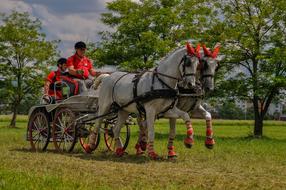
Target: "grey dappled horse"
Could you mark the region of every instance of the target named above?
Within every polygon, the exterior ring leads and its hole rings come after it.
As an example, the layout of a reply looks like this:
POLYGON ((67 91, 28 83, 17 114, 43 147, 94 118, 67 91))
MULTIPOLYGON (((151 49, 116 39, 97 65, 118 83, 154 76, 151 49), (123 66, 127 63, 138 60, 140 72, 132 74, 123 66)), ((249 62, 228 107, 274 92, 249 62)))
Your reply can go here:
MULTIPOLYGON (((203 116, 206 120, 206 139, 205 144, 207 148, 212 148, 215 143, 213 137, 213 133, 211 119, 211 114, 204 109, 201 104, 202 102, 204 93, 208 91, 212 91, 214 88, 214 75, 216 70, 218 66, 218 62, 223 58, 221 57, 217 57, 219 50, 219 43, 214 48, 213 52, 204 46, 203 45, 203 50, 204 54, 200 59, 200 63, 197 72, 197 85, 199 86, 197 92, 193 92, 193 94, 184 94, 184 90, 188 92, 188 89, 184 89, 179 92, 183 94, 179 95, 178 101, 176 105, 177 108, 187 113, 192 112, 197 112, 203 116)), ((181 117, 173 113, 167 112, 162 116, 165 118, 169 118, 170 129, 169 133, 168 150, 168 157, 172 157, 176 156, 173 144, 174 138, 175 140, 176 119, 181 117)), ((135 154, 140 154, 144 153, 146 142, 146 129, 144 121, 139 120, 138 124, 139 124, 140 129, 138 141, 135 147, 137 152, 135 154)), ((194 142, 193 137, 193 129, 191 123, 186 123, 187 129, 187 137, 184 142, 187 148, 191 148, 194 142)), ((198 44, 196 51, 199 51, 200 47, 198 44)), ((182 87, 186 86, 183 84, 177 84, 182 87)))
MULTIPOLYGON (((136 93, 140 96, 153 91, 160 90, 169 90, 169 92, 173 92, 176 88, 179 81, 183 82, 189 88, 195 87, 196 77, 195 75, 199 61, 194 49, 189 43, 186 47, 182 47, 171 52, 162 60, 160 62, 156 68, 153 68, 143 74, 138 81, 136 93)), ((140 116, 140 111, 138 111, 138 106, 134 101, 134 85, 133 81, 136 75, 131 73, 121 72, 113 72, 110 76, 103 78, 100 89, 98 103, 99 107, 98 112, 99 116, 109 113, 115 103, 116 105, 122 107, 118 111, 118 116, 116 125, 113 130, 114 134, 116 154, 120 156, 124 153, 119 137, 120 131, 122 126, 128 117, 129 113, 135 113, 140 116)), ((148 131, 148 156, 153 159, 157 159, 158 157, 154 150, 153 145, 155 136, 154 133, 154 122, 156 115, 171 108, 168 112, 175 113, 182 116, 186 122, 190 122, 190 118, 188 114, 186 114, 175 107, 172 108, 176 94, 171 96, 165 93, 160 97, 156 97, 152 98, 147 101, 142 100, 141 104, 144 108, 146 120, 146 124, 148 131)), ((96 126, 100 127, 103 117, 96 120, 96 126)), ((89 145, 91 149, 93 145, 92 138, 89 145)))

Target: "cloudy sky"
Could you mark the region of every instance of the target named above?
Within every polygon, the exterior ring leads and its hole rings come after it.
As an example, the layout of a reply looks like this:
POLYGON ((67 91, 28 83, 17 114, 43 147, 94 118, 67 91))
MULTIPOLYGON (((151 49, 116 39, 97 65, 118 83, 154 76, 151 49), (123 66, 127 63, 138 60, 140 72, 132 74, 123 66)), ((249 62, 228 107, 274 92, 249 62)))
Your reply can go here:
POLYGON ((47 34, 47 40, 55 40, 60 39, 59 49, 61 52, 61 56, 65 57, 70 56, 73 52, 73 46, 76 41, 88 41, 95 42, 101 40, 97 32, 110 29, 100 22, 100 14, 106 11, 105 7, 107 2, 111 2, 113 0, 0 0, 0 11, 8 14, 13 10, 25 12, 29 12, 31 15, 40 19, 42 23, 43 28, 43 32, 47 34))

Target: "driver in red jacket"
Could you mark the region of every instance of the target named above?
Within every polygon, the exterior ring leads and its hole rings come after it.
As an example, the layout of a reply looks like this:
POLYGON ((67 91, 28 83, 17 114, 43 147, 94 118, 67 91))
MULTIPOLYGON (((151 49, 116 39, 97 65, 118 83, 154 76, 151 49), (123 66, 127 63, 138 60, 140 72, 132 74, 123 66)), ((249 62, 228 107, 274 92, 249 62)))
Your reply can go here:
POLYGON ((76 78, 84 80, 85 84, 86 85, 81 86, 81 90, 86 90, 86 87, 90 88, 89 87, 92 85, 93 77, 95 77, 97 74, 94 68, 93 67, 92 63, 85 55, 86 48, 86 44, 84 42, 80 41, 76 43, 74 47, 76 52, 75 53, 75 54, 68 58, 67 63, 68 70, 70 75, 74 76, 76 78))

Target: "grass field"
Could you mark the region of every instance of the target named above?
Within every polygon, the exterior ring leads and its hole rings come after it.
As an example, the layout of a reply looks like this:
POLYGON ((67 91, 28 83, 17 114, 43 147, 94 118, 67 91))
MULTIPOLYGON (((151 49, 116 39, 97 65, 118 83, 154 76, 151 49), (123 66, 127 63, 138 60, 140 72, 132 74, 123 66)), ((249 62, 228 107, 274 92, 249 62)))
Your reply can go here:
MULTIPOLYGON (((17 190, 28 189, 151 189, 286 189, 286 122, 265 121, 264 138, 260 139, 254 139, 248 136, 252 133, 252 121, 237 121, 215 120, 214 125, 216 144, 214 150, 209 150, 204 147, 204 120, 193 120, 195 135, 195 146, 191 149, 186 149, 182 143, 185 136, 185 129, 182 121, 178 121, 177 136, 175 143, 178 159, 172 162, 167 160, 151 161, 146 156, 136 157, 134 147, 139 127, 132 126, 131 141, 128 148, 128 155, 118 158, 111 153, 107 152, 102 138, 99 147, 93 155, 87 155, 82 152, 79 146, 76 147, 76 153, 70 154, 61 154, 53 152, 53 144, 49 145, 47 152, 41 153, 29 152, 29 143, 25 141, 25 133, 27 120, 26 116, 18 117, 17 129, 7 129, 8 117, 0 116, 0 189, 13 189, 17 190)), ((156 135, 155 148, 160 155, 167 157, 167 151, 166 147, 168 134, 167 120, 158 120, 156 124, 156 135)))

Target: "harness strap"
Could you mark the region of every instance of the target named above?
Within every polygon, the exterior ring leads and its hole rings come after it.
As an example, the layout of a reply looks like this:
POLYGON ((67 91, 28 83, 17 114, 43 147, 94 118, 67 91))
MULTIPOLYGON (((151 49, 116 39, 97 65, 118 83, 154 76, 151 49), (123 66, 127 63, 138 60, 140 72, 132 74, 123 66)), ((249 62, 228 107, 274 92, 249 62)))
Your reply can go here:
MULTIPOLYGON (((137 96, 137 91, 138 81, 139 83, 141 76, 147 71, 144 71, 142 72, 137 75, 136 74, 132 81, 134 83, 133 88, 133 99, 135 99, 139 96, 137 96)), ((136 106, 138 111, 140 115, 145 117, 145 111, 144 107, 141 103, 140 101, 136 101, 136 106)), ((153 86, 153 82, 152 82, 152 86, 151 89, 153 86)), ((153 77, 152 81, 154 80, 154 79, 153 77)))
POLYGON ((206 74, 201 76, 203 77, 201 78, 210 77, 214 77, 214 75, 210 74, 206 74))
POLYGON ((151 90, 154 90, 152 89, 154 82, 154 78, 156 77, 159 81, 160 82, 164 85, 162 86, 165 86, 169 89, 174 89, 171 87, 160 78, 159 77, 158 75, 160 75, 171 78, 171 79, 180 80, 178 78, 172 77, 161 73, 157 72, 157 67, 156 67, 153 73, 152 83, 151 90))
POLYGON ((115 102, 114 97, 114 90, 117 83, 124 77, 130 73, 127 73, 123 74, 123 75, 118 78, 120 79, 116 79, 118 80, 114 83, 112 90, 112 98, 113 102, 115 102))

